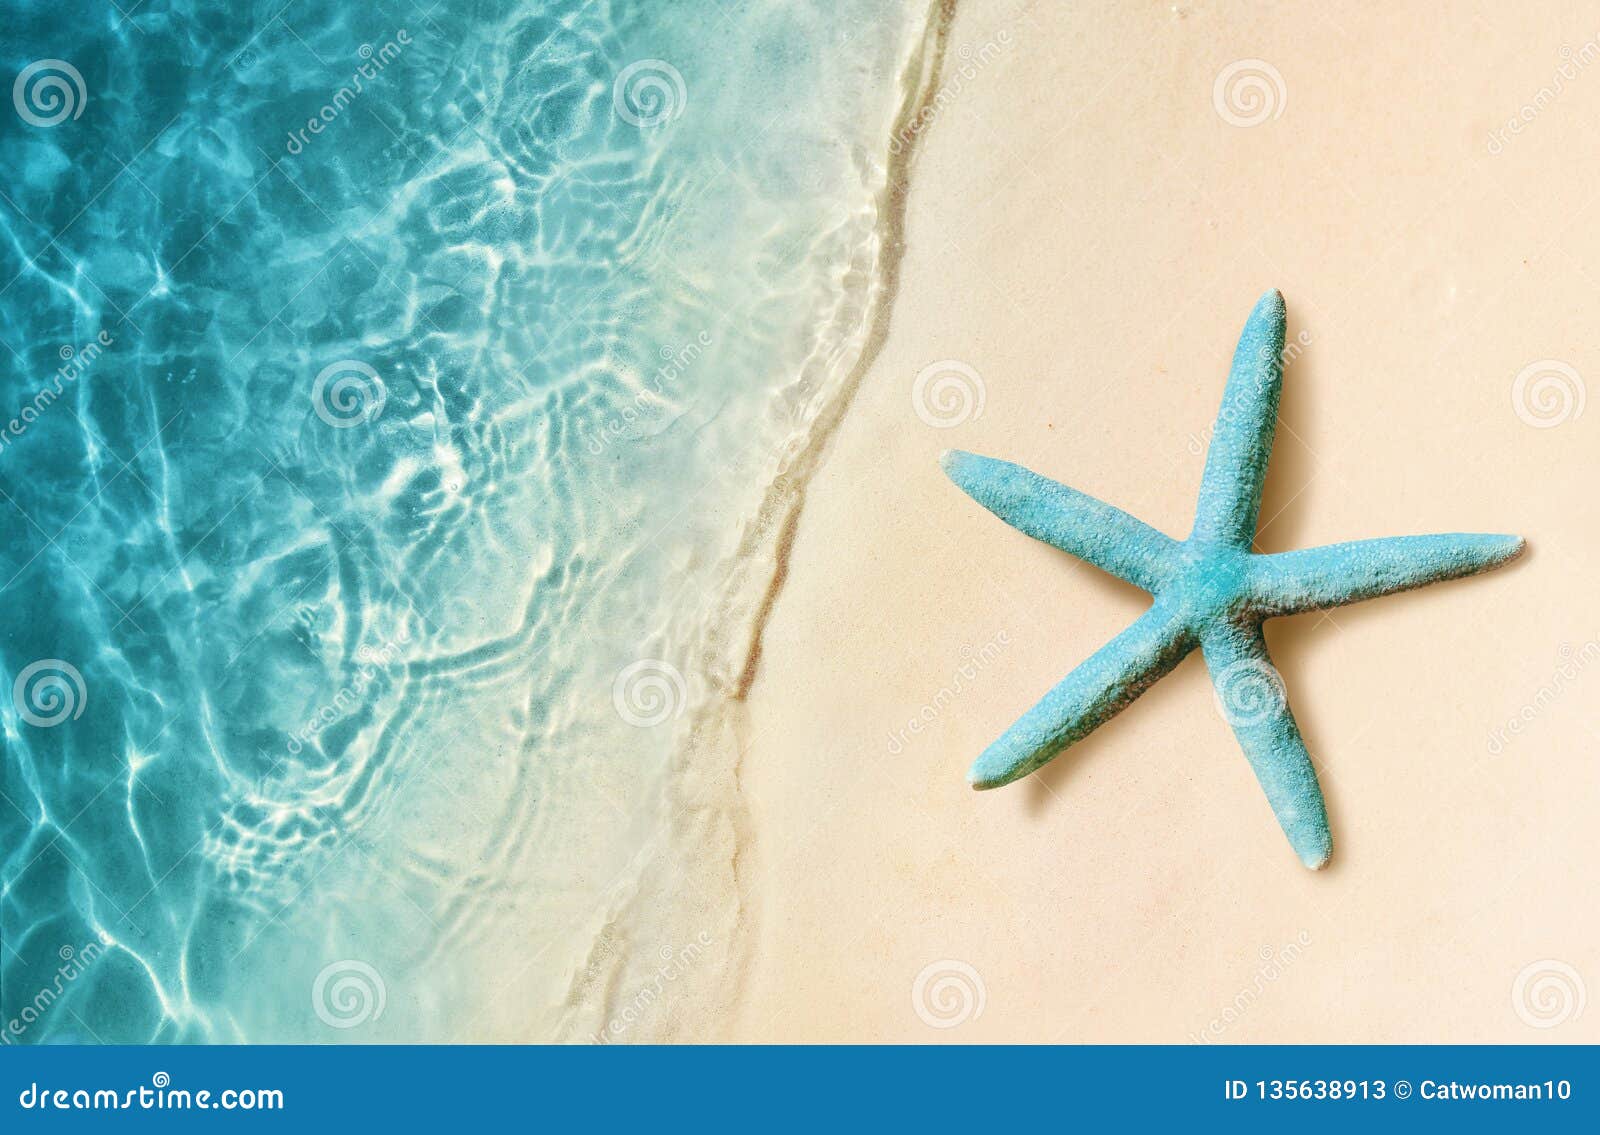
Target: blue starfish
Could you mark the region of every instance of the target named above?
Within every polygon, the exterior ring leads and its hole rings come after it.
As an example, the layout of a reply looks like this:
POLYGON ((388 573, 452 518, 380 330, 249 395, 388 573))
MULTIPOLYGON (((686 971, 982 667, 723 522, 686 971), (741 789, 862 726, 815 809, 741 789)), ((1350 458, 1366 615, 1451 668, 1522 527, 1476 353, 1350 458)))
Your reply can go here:
POLYGON ((1518 556, 1525 541, 1510 535, 1451 534, 1366 540, 1271 555, 1252 553, 1261 493, 1275 432, 1281 390, 1285 316, 1282 295, 1272 290, 1258 301, 1240 336, 1206 461, 1193 530, 1181 543, 1108 504, 1007 462, 949 450, 940 461, 955 484, 1008 524, 1152 593, 1155 602, 1147 612, 1072 672, 980 755, 968 774, 975 789, 995 788, 1030 774, 1119 712, 1197 647, 1202 650, 1222 709, 1296 854, 1310 869, 1324 866, 1332 850, 1324 802, 1315 770, 1266 649, 1261 625, 1269 617, 1325 609, 1492 569, 1518 556))

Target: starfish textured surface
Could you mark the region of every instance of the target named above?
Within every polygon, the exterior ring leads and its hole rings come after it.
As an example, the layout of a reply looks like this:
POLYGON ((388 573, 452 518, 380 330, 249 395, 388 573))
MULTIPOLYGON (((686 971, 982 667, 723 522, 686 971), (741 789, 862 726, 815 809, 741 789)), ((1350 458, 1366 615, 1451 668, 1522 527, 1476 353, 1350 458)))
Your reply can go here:
POLYGON ((1281 294, 1273 290, 1258 300, 1241 333, 1207 456, 1193 530, 1180 542, 1105 503, 1010 463, 955 450, 942 456, 944 470, 959 487, 1008 524, 1150 592, 1155 601, 1146 613, 1075 669, 980 755, 968 775, 973 786, 982 790, 1007 784, 1036 770, 1123 709, 1198 646, 1202 651, 1223 711, 1296 854, 1308 868, 1325 865, 1332 849, 1322 792, 1282 684, 1267 652, 1261 626, 1268 617, 1325 609, 1492 569, 1520 555, 1525 541, 1512 535, 1454 534, 1373 539, 1270 555, 1252 553, 1263 486, 1276 428, 1282 381, 1285 311, 1281 294))

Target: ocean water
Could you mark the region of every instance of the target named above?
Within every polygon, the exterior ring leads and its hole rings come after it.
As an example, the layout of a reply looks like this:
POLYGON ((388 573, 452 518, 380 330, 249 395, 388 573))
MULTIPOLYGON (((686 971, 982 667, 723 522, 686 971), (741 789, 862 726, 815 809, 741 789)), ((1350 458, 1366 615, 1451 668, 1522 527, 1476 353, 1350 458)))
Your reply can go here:
POLYGON ((727 711, 749 673, 752 629, 810 462, 882 315, 894 128, 923 80, 933 15, 924 0, 522 0, 112 4, 0 0, 0 63, 14 98, 0 109, 0 622, 0 1043, 628 1039, 697 1034, 699 1017, 736 994, 749 907, 738 877, 737 720, 727 711))

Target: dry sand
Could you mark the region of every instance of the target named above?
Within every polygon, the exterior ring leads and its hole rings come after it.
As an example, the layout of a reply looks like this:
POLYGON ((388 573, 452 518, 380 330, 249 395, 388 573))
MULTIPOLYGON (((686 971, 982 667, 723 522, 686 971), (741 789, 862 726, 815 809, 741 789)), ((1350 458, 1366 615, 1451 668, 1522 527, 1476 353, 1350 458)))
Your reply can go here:
POLYGON ((1063 5, 970 2, 963 4, 950 35, 942 102, 912 173, 906 256, 888 339, 814 478, 752 688, 743 786, 754 836, 739 869, 759 898, 747 988, 729 1039, 939 1041, 1600 1041, 1600 1007, 1600 914, 1595 907, 1600 681, 1600 410, 1513 396, 1517 375, 1539 361, 1571 397, 1600 376, 1600 28, 1568 5, 1458 7, 1451 19, 1405 6, 1063 5), (1488 576, 1268 625, 1269 641, 1324 782, 1335 839, 1334 862, 1319 874, 1298 866, 1216 707, 1198 655, 1093 737, 1025 782, 979 795, 963 781, 970 760, 1054 682, 1142 611, 1145 596, 1009 529, 947 483, 935 459, 948 446, 1010 458, 1110 501, 1178 537, 1188 532, 1207 437, 1236 335, 1253 300, 1278 286, 1302 352, 1289 366, 1259 545, 1268 552, 1361 537, 1436 531, 1516 531, 1531 542, 1524 560, 1488 576), (983 411, 944 429, 925 423, 912 402, 916 376, 938 360, 957 360, 982 379, 983 411), (1216 77, 1244 59, 1267 101, 1217 108, 1216 77))

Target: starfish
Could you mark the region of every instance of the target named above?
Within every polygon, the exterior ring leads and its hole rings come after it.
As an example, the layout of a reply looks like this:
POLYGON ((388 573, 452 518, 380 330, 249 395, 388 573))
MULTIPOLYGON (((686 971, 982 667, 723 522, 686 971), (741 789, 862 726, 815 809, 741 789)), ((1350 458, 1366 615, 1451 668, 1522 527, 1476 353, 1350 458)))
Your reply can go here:
POLYGON ((977 790, 999 787, 1033 772, 1122 710, 1197 647, 1202 650, 1220 705, 1294 852, 1309 869, 1324 866, 1332 850, 1324 800, 1313 764, 1267 651, 1262 625, 1270 617, 1331 608, 1492 569, 1514 559, 1525 547, 1520 536, 1484 534, 1447 534, 1363 540, 1277 554, 1252 551, 1282 386, 1285 310, 1281 293, 1270 291, 1257 302, 1240 335, 1206 461, 1192 533, 1181 543, 1110 505, 1011 463, 959 451, 946 451, 940 463, 957 486, 1009 525, 1152 593, 1154 603, 1142 616, 1071 672, 978 757, 967 777, 977 790))

